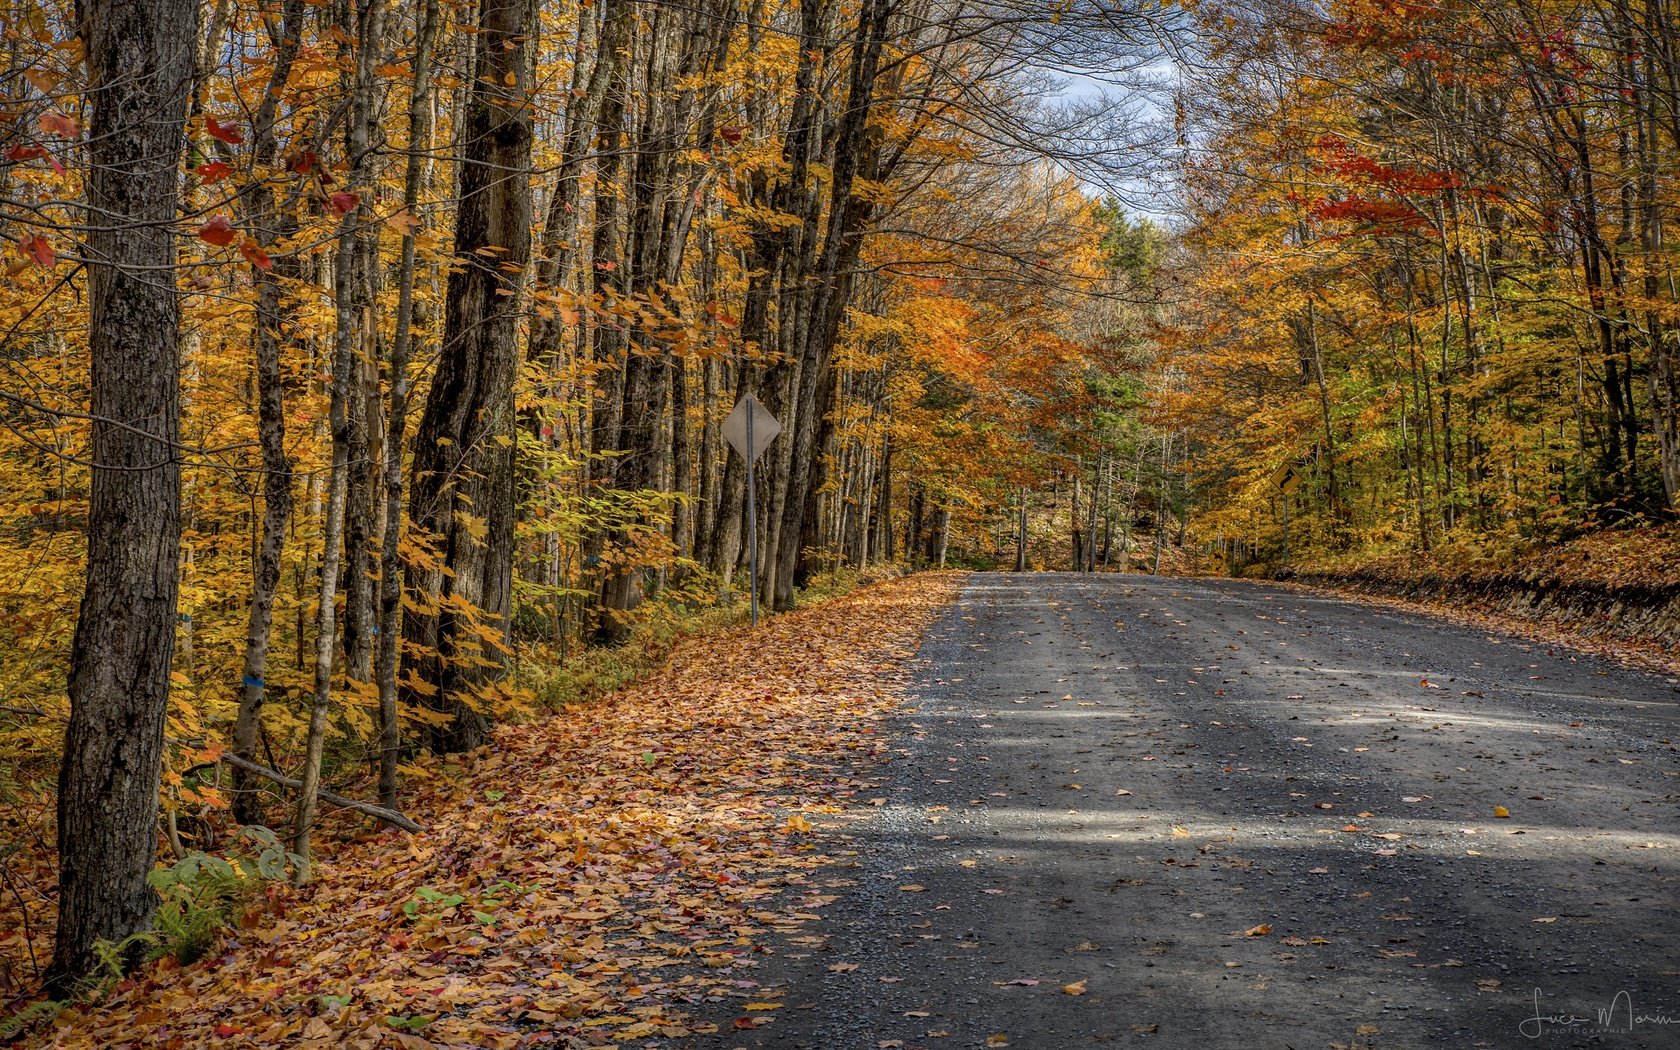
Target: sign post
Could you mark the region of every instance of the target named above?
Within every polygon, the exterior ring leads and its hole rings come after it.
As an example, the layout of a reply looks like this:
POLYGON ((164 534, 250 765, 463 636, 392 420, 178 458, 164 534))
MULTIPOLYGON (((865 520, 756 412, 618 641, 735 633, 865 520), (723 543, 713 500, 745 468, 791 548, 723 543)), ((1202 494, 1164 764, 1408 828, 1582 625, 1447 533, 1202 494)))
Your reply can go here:
POLYGON ((1283 500, 1282 510, 1283 548, 1284 566, 1289 565, 1289 506, 1290 496, 1301 485, 1301 477, 1292 464, 1284 463, 1278 467, 1272 476, 1273 483, 1280 490, 1283 500))
POLYGON ((780 432, 782 427, 766 407, 750 393, 742 396, 722 426, 722 433, 731 446, 747 463, 747 502, 746 513, 748 529, 751 624, 756 627, 758 620, 758 547, 756 523, 756 461, 780 432))

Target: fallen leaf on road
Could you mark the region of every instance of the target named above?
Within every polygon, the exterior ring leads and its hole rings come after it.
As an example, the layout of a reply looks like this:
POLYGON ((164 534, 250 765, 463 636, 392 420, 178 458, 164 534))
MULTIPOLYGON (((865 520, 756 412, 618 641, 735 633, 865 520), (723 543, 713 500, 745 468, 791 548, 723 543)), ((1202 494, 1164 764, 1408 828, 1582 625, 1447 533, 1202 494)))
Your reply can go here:
POLYGON ((899 886, 898 889, 905 892, 921 892, 925 891, 925 887, 920 884, 908 884, 899 886))
POLYGON ((1308 874, 1328 874, 1328 869, 1324 867, 1316 867, 1309 870, 1308 874))
POLYGON ((1088 941, 1086 941, 1075 946, 1072 950, 1078 952, 1088 952, 1101 950, 1100 946, 1088 941))
POLYGON ((1479 993, 1497 993, 1502 985, 1502 980, 1491 978, 1475 979, 1476 985, 1479 993))
POLYGON ((1129 796, 1133 794, 1130 790, 1124 789, 1118 789, 1116 792, 1116 796, 1129 796))
POLYGON ((840 973, 851 972, 857 970, 860 965, 856 963, 843 962, 831 964, 827 968, 829 972, 840 973))
POLYGON ((1003 1034, 988 1035, 985 1041, 985 1045, 989 1047, 1000 1047, 1009 1045, 1008 1037, 1003 1034))
POLYGON ((1558 920, 1556 916, 1535 917, 1532 921, 1538 923, 1543 923, 1547 924, 1554 923, 1558 920))
POLYGON ((1019 978, 1004 982, 992 982, 999 986, 1035 986, 1041 983, 1039 979, 1029 978, 1019 978))
POLYGON ((1186 828, 1179 826, 1173 826, 1170 831, 1174 837, 1190 837, 1190 833, 1186 828))
POLYGON ((1065 994, 1072 996, 1079 996, 1085 994, 1087 989, 1086 985, 1089 978, 1085 978, 1062 986, 1060 990, 1065 994))
POLYGON ((1506 807, 1501 806, 1494 807, 1493 815, 1497 818, 1510 818, 1510 813, 1506 807))
POLYGON ((1419 796, 1402 796, 1401 801, 1407 803, 1415 803, 1423 801, 1423 797, 1419 796))
POLYGON ((1272 931, 1272 926, 1269 924, 1260 924, 1243 931, 1243 936, 1252 937, 1256 937, 1269 935, 1272 931))

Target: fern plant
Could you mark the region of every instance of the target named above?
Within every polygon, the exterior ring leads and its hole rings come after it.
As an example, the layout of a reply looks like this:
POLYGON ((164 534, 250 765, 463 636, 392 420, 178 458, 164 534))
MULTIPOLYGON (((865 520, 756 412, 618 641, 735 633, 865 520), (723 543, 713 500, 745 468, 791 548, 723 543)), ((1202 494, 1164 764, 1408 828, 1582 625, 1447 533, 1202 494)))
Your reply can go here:
MULTIPOLYGON (((251 824, 241 829, 240 836, 255 847, 254 855, 233 855, 226 859, 194 851, 167 867, 152 870, 147 881, 162 898, 154 920, 154 931, 134 936, 151 938, 144 957, 147 962, 170 955, 186 965, 198 960, 212 946, 219 931, 230 926, 239 908, 264 881, 285 881, 302 859, 286 850, 271 829, 251 824)), ((118 959, 128 956, 128 951, 118 951, 118 959)))

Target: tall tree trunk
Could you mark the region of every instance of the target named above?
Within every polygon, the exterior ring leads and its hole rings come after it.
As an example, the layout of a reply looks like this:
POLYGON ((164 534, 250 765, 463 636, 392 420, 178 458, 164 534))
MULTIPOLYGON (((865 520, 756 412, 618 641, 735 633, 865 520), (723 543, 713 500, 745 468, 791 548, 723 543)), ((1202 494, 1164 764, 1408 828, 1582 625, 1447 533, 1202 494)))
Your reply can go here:
POLYGON ((804 324, 797 329, 799 366, 786 416, 792 423, 787 439, 790 468, 787 479, 787 493, 775 522, 771 600, 775 609, 790 608, 804 533, 804 524, 818 470, 816 461, 824 428, 823 393, 829 388, 835 340, 850 296, 870 205, 852 195, 858 178, 875 178, 873 135, 870 124, 890 2, 886 0, 865 0, 858 14, 846 102, 830 144, 833 157, 823 249, 814 274, 803 282, 801 301, 808 299, 804 324))
MULTIPOLYGON (((338 645, 337 596, 346 549, 347 504, 351 489, 351 454, 356 435, 352 423, 352 401, 358 396, 364 369, 359 358, 373 322, 370 311, 359 300, 363 284, 361 270, 364 207, 371 207, 371 196, 367 205, 353 203, 341 220, 334 266, 336 322, 330 384, 328 426, 331 444, 316 617, 314 687, 293 839, 293 851, 304 858, 295 875, 300 884, 308 879, 312 826, 319 793, 328 716, 331 710, 333 664, 338 645)), ((364 0, 355 10, 355 24, 341 27, 347 38, 355 41, 347 150, 351 184, 367 196, 368 158, 372 143, 375 69, 379 58, 384 13, 383 0, 364 0)), ((369 673, 365 650, 359 654, 363 681, 369 673)), ((351 559, 352 570, 366 574, 366 565, 351 559)), ((364 488, 358 495, 369 499, 372 493, 364 488)), ((369 606, 365 593, 360 601, 369 606)))
POLYGON ((409 403, 409 366, 413 337, 416 236, 414 224, 431 132, 429 96, 430 69, 438 22, 438 0, 424 0, 412 60, 408 131, 409 151, 405 175, 402 207, 411 222, 403 233, 398 278, 398 301, 389 371, 390 397, 385 446, 384 483, 385 517, 380 556, 379 640, 375 671, 380 703, 379 804, 391 809, 398 808, 398 764, 401 748, 397 680, 402 622, 402 565, 399 551, 402 532, 403 454, 409 403))
POLYGON ((1014 572, 1026 572, 1028 565, 1028 553, 1027 548, 1029 535, 1028 522, 1027 489, 1021 486, 1018 493, 1016 552, 1014 572))
POLYGON ((442 348, 416 440, 410 505, 413 525, 437 545, 438 564, 411 570, 419 607, 407 617, 408 666, 421 686, 410 686, 410 699, 450 716, 448 723, 429 730, 429 743, 438 753, 470 749, 481 742, 490 724, 479 693, 503 673, 503 651, 473 630, 472 620, 492 635, 505 636, 511 610, 516 426, 513 392, 519 361, 517 342, 525 270, 530 257, 533 210, 530 183, 532 136, 530 60, 537 17, 533 0, 484 0, 479 13, 475 75, 464 121, 454 252, 460 263, 448 278, 442 348))
POLYGON ((180 511, 178 351, 180 310, 174 279, 179 173, 189 85, 195 68, 196 0, 85 0, 79 7, 92 107, 87 195, 95 220, 87 233, 93 475, 89 497, 87 575, 71 653, 68 686, 71 709, 58 785, 59 913, 54 957, 45 977, 49 990, 61 995, 94 966, 97 941, 119 942, 148 925, 156 900, 146 881, 157 851, 157 801, 171 661, 175 644, 180 511))
MULTIPOLYGON (((297 277, 296 257, 288 254, 275 258, 270 269, 252 268, 257 295, 254 341, 262 474, 263 515, 252 565, 252 597, 248 620, 240 703, 232 736, 234 754, 255 762, 265 692, 274 603, 279 584, 285 536, 292 512, 292 466, 286 447, 281 349, 292 315, 283 297, 282 277, 297 277)), ((273 165, 279 142, 274 130, 282 95, 299 47, 305 5, 303 0, 287 0, 282 10, 281 33, 268 88, 253 125, 252 166, 261 171, 273 165)), ((271 251, 293 224, 277 211, 274 188, 267 180, 256 180, 250 189, 247 204, 248 224, 262 248, 271 251)), ((261 823, 262 817, 253 775, 241 766, 233 766, 233 814, 242 823, 261 823)))

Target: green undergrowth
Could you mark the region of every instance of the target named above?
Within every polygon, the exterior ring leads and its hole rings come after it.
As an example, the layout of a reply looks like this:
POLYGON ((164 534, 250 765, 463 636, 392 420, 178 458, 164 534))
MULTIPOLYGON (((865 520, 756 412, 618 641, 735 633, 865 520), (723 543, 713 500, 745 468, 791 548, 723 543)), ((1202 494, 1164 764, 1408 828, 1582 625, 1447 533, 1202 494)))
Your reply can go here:
MULTIPOLYGON (((568 704, 589 703, 641 681, 658 670, 677 646, 688 639, 714 634, 749 622, 750 608, 747 593, 738 589, 722 601, 701 606, 677 599, 645 603, 628 638, 619 645, 590 647, 564 660, 522 660, 516 673, 522 686, 529 689, 539 705, 550 708, 568 704)), ((845 595, 860 586, 905 574, 903 566, 883 565, 863 570, 844 568, 816 575, 807 587, 795 591, 795 607, 817 604, 845 595)), ((771 615, 761 607, 760 617, 771 615)))
POLYGON ((220 856, 192 850, 167 867, 154 867, 145 880, 159 897, 151 929, 135 933, 118 942, 100 941, 93 946, 100 965, 66 1000, 40 999, 0 1018, 0 1041, 9 1041, 46 1025, 69 1005, 101 1001, 133 967, 168 958, 187 966, 204 957, 259 896, 265 884, 287 881, 302 859, 286 849, 270 828, 249 824, 238 831, 242 849, 220 856))

